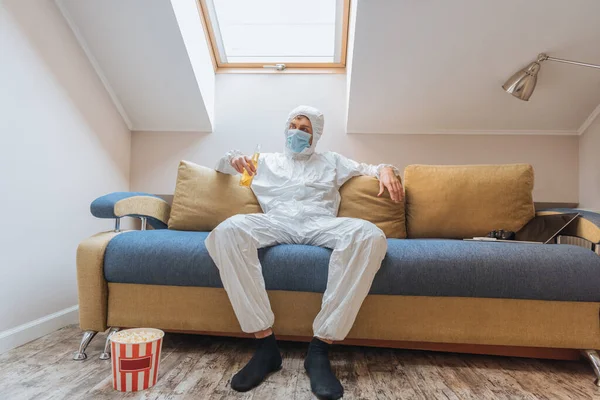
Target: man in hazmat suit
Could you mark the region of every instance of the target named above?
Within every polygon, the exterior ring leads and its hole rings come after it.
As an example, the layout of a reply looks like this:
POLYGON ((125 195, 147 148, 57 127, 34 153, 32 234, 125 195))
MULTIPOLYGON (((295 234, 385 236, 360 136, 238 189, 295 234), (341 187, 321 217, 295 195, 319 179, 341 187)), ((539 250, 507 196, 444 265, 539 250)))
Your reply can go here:
POLYGON ((323 114, 315 108, 301 105, 291 112, 285 126, 285 148, 283 153, 261 154, 256 168, 247 156, 235 150, 228 153, 219 161, 216 170, 230 174, 242 173, 245 169, 253 178, 251 187, 264 213, 236 215, 224 221, 212 231, 206 240, 206 247, 219 270, 221 279, 243 331, 254 334, 257 342, 256 352, 247 365, 232 377, 231 386, 238 391, 247 391, 257 386, 271 373, 281 369, 282 361, 272 329, 274 318, 267 294, 257 249, 278 244, 301 244, 325 247, 333 250, 329 264, 327 285, 320 310, 313 323, 314 337, 310 344, 304 366, 309 376, 313 393, 322 398, 337 399, 343 396, 343 387, 331 369, 328 353, 331 342, 343 340, 349 331, 386 253, 387 245, 384 233, 372 223, 360 219, 336 217, 340 201, 339 188, 352 177, 362 175, 377 177, 380 182, 380 196, 386 187, 393 201, 402 201, 403 191, 396 168, 390 165, 371 165, 358 163, 333 152, 317 153, 315 148, 323 132, 324 120, 323 114))

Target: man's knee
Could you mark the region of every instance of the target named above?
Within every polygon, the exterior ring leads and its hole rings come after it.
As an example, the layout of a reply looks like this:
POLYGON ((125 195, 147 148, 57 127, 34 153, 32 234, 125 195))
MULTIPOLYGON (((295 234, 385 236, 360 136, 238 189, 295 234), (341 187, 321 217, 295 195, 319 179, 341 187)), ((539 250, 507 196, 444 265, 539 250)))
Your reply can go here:
POLYGON ((243 229, 245 219, 245 215, 241 214, 237 214, 223 221, 216 227, 215 227, 211 233, 217 236, 227 235, 234 234, 238 232, 243 229))
POLYGON ((379 244, 387 244, 386 236, 382 230, 374 224, 368 221, 362 221, 361 225, 359 229, 363 237, 372 242, 379 244))
POLYGON ((213 229, 205 240, 205 244, 210 253, 215 248, 220 246, 224 243, 230 243, 234 240, 232 238, 239 235, 243 230, 245 216, 240 214, 231 217, 221 222, 218 226, 213 229))

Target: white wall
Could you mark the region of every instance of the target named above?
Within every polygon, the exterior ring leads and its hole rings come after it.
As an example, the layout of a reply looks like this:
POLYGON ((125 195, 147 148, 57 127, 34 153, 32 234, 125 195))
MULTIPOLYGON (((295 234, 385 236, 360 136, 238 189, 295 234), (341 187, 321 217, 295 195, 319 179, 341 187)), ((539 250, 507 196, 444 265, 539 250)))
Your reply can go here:
POLYGON ((579 156, 580 168, 580 207, 587 208, 596 210, 600 210, 600 117, 596 117, 595 121, 588 128, 580 138, 579 156))
POLYGON ((283 146, 283 131, 287 113, 298 104, 309 104, 321 109, 325 115, 325 132, 319 145, 320 150, 334 150, 358 160, 372 163, 389 162, 401 168, 414 163, 440 164, 501 163, 525 162, 533 164, 536 171, 536 185, 534 193, 536 201, 578 202, 578 136, 504 136, 460 135, 360 135, 345 133, 346 75, 323 75, 219 74, 216 79, 215 130, 212 134, 181 133, 134 132, 132 144, 131 189, 164 194, 173 193, 179 159, 186 159, 211 167, 228 149, 235 148, 251 153, 256 143, 260 143, 264 151, 280 151, 283 146))
MULTIPOLYGON (((0 280, 0 352, 13 345, 59 327, 52 319, 22 332, 22 325, 77 305, 75 258, 76 247, 81 240, 99 231, 111 229, 111 221, 94 219, 89 212, 89 204, 95 197, 111 191, 129 190, 130 134, 107 93, 53 1, 21 0, 4 0, 0 6, 0 47, 3 51, 0 66, 0 106, 2 119, 0 131, 0 208, 2 212, 0 236, 0 265, 2 276, 0 280)), ((77 315, 75 310, 69 317, 70 322, 77 315)))

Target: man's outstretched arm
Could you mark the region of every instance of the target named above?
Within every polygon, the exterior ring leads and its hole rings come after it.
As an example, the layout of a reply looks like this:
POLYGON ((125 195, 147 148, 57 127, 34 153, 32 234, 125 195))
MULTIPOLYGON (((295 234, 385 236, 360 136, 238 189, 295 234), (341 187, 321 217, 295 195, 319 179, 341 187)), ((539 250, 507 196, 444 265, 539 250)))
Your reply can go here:
POLYGON ((224 155, 217 163, 215 169, 216 171, 232 175, 236 175, 238 173, 242 173, 245 169, 251 177, 257 171, 254 165, 251 161, 250 157, 244 155, 241 151, 237 150, 231 150, 224 155))
POLYGON ((362 175, 376 177, 380 183, 380 191, 377 196, 382 196, 386 187, 390 193, 390 196, 394 202, 401 202, 404 194, 402 185, 399 179, 400 173, 398 169, 392 165, 388 164, 371 165, 364 163, 359 163, 353 160, 347 158, 337 153, 333 153, 336 159, 337 177, 337 184, 340 186, 352 177, 362 175))

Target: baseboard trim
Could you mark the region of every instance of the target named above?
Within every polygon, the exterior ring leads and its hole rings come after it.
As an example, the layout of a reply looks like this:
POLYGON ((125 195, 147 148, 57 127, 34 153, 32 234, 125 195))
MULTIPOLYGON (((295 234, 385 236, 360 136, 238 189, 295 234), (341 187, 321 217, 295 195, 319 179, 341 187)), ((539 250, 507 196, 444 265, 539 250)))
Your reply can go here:
POLYGON ((10 329, 0 332, 0 354, 22 345, 68 325, 78 323, 78 305, 73 306, 45 316, 10 329))

